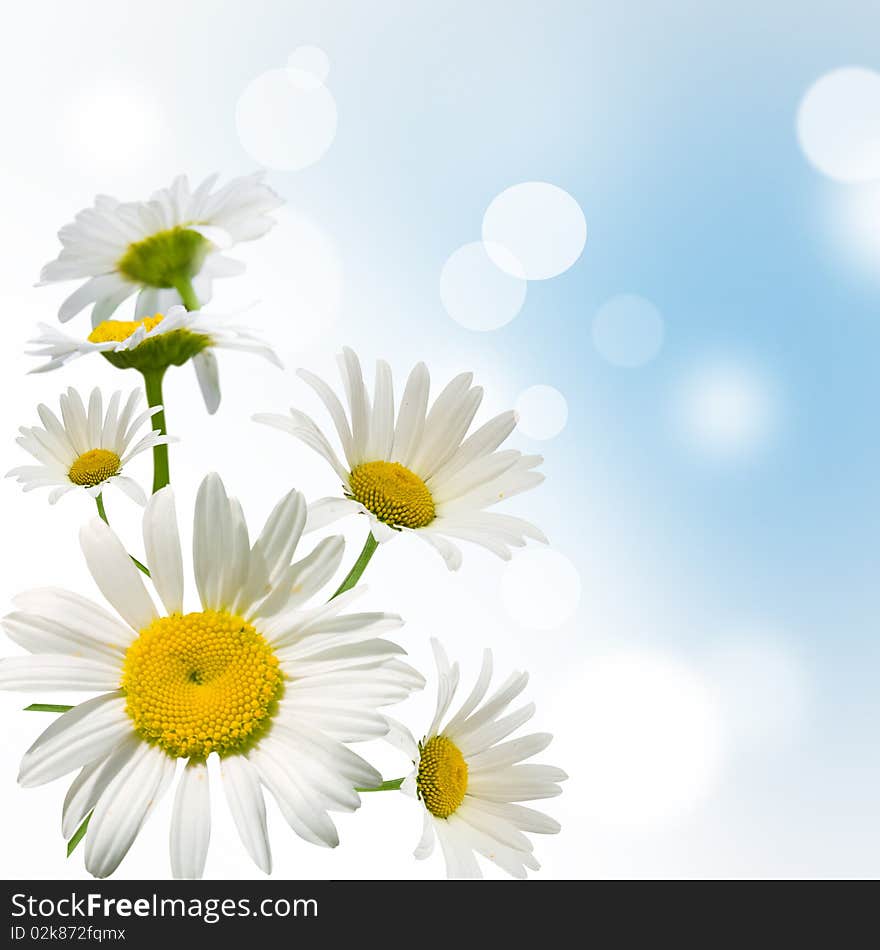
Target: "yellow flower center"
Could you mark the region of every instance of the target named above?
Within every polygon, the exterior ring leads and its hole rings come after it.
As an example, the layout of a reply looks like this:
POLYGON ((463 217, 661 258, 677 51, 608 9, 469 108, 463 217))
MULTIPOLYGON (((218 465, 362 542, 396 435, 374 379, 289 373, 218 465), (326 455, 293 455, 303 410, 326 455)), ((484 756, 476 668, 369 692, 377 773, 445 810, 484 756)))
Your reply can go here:
POLYGON ((157 619, 144 629, 126 652, 121 687, 126 696, 126 710, 143 740, 160 746, 169 756, 204 758, 215 751, 222 756, 243 751, 266 730, 283 689, 283 677, 278 660, 266 640, 245 619, 226 612, 210 610, 183 615, 175 614, 157 619))
POLYGON ((373 461, 359 465, 350 473, 349 482, 351 496, 369 510, 381 521, 391 525, 412 528, 420 528, 429 524, 435 517, 435 505, 430 491, 422 479, 398 462, 373 461))
POLYGON ((447 818, 459 808, 466 794, 468 779, 468 768, 462 753, 454 743, 445 736, 439 735, 420 745, 420 760, 416 779, 418 795, 430 813, 440 818, 447 818))
POLYGON ((77 485, 88 487, 93 487, 118 473, 121 467, 120 457, 113 451, 105 449, 92 449, 82 454, 74 461, 69 470, 68 475, 70 481, 77 485))
POLYGON ((157 314, 152 317, 148 317, 138 321, 105 320, 92 330, 88 337, 89 341, 94 343, 115 342, 123 342, 135 333, 137 329, 143 326, 146 331, 151 331, 162 321, 163 315, 157 314))

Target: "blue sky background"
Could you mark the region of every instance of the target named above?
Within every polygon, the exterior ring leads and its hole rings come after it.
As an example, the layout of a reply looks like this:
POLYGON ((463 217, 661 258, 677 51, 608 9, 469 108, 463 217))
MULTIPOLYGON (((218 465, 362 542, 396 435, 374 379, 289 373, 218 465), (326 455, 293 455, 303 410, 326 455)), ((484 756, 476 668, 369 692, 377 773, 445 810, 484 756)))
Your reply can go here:
MULTIPOLYGON (((579 612, 553 637, 511 632, 510 661, 529 664, 549 705, 546 726, 559 733, 558 760, 573 772, 571 789, 560 805, 570 833, 547 847, 550 876, 750 875, 875 876, 880 871, 878 573, 880 458, 874 415, 880 400, 880 249, 873 265, 846 252, 838 212, 872 190, 828 180, 805 159, 794 130, 798 103, 818 76, 843 65, 880 69, 880 12, 873 4, 575 2, 385 3, 202 3, 149 5, 33 3, 20 31, 3 39, 9 137, 3 155, 4 190, 14 210, 6 232, 5 301, 17 348, 2 359, 9 392, 50 400, 63 380, 19 382, 27 367, 20 347, 36 319, 53 320, 54 291, 30 290, 41 264, 55 254, 53 232, 98 191, 137 198, 178 172, 239 174, 255 167, 236 133, 235 103, 248 82, 306 43, 326 49, 340 122, 335 140, 320 162, 298 172, 270 171, 271 185, 331 240, 344 275, 338 321, 304 352, 284 324, 285 303, 266 291, 280 322, 262 326, 294 367, 313 355, 325 371, 332 351, 349 342, 369 361, 388 354, 399 373, 421 358, 443 373, 471 366, 494 386, 492 404, 506 405, 535 382, 556 386, 568 399, 569 423, 555 440, 518 444, 546 455, 547 483, 515 509, 536 521, 577 568, 584 588, 579 612), (583 815, 579 800, 604 768, 580 742, 608 725, 579 712, 580 678, 596 657, 623 650, 670 659, 700 677, 737 637, 780 649, 797 675, 797 711, 769 736, 736 731, 737 703, 773 714, 773 691, 757 669, 737 682, 712 780, 688 806, 650 826, 583 815), (487 334, 466 330, 446 316, 438 294, 439 271, 456 247, 477 239, 488 202, 511 184, 550 181, 577 199, 589 225, 585 253, 564 275, 529 284, 525 306, 513 322, 487 334), (774 416, 767 436, 753 452, 712 455, 683 437, 674 408, 684 382, 718 363, 743 368, 764 384, 774 416), (70 133, 70 96, 117 85, 142 91, 161 110, 161 139, 116 163, 70 133), (622 292, 648 297, 665 318, 665 343, 656 360, 632 371, 608 365, 591 342, 592 319, 603 302, 622 292)), ((279 408, 303 392, 289 378, 271 393, 251 378, 259 394, 192 435, 191 465, 252 411, 279 408)), ((42 553, 34 549, 10 569, 18 587, 38 585, 42 553)), ((501 569, 475 557, 476 570, 459 582, 475 596, 501 569)), ((378 591, 394 596, 391 570, 377 574, 378 591)), ((40 501, 27 498, 28 512, 54 526, 40 501)), ((260 433, 258 451, 277 451, 278 443, 260 433)), ((482 631, 451 633, 464 647, 482 631)), ((22 503, 7 484, 4 506, 22 503)), ((273 492, 285 482, 270 463, 273 492)), ((17 406, 6 429, 22 423, 17 406)))

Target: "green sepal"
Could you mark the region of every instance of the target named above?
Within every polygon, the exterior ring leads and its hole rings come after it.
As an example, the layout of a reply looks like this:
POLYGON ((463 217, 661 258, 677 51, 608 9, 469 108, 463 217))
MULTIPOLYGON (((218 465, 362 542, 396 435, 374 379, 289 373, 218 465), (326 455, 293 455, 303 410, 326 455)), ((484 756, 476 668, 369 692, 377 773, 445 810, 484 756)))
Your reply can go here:
POLYGON ((141 241, 130 245, 123 256, 117 263, 117 270, 134 282, 158 288, 173 288, 183 279, 188 280, 198 273, 211 246, 209 241, 199 233, 182 226, 157 233, 141 241))
POLYGON ((120 351, 106 351, 101 354, 114 366, 121 369, 134 368, 145 374, 161 372, 172 365, 181 366, 213 343, 209 336, 192 332, 184 329, 179 329, 160 334, 145 340, 133 349, 120 351))

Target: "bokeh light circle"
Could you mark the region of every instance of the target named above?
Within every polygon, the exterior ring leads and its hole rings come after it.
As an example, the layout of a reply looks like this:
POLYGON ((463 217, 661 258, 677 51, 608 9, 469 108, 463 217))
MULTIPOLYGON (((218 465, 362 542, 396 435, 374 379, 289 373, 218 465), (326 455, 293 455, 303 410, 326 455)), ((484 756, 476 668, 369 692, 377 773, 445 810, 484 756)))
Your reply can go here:
POLYGON ((799 106, 796 124, 800 144, 808 160, 824 174, 838 181, 850 183, 880 179, 880 73, 861 67, 846 67, 831 71, 822 76, 808 89, 799 106))
POLYGON ((144 162, 163 147, 164 114, 159 104, 147 90, 121 83, 94 87, 84 90, 71 101, 65 113, 62 126, 65 153, 72 148, 91 164, 112 165, 135 162, 144 162))
POLYGON ((710 656, 707 670, 710 675, 724 719, 725 730, 732 736, 751 745, 762 742, 788 740, 799 731, 805 720, 808 704, 806 675, 802 665, 791 649, 773 637, 748 633, 717 645, 710 656))
POLYGON ((236 124, 241 143, 250 156, 261 165, 279 170, 299 170, 317 162, 326 152, 334 140, 337 127, 337 111, 334 97, 316 76, 302 69, 288 67, 265 72, 250 83, 239 98, 236 110, 236 124))
POLYGON ((572 266, 582 253, 587 238, 587 224, 581 207, 569 193, 554 185, 544 182, 526 182, 510 187, 494 198, 485 213, 482 225, 482 236, 490 255, 500 269, 529 280, 547 279, 562 273, 572 266), (511 270, 511 260, 517 269, 511 270))
POLYGON ((701 367, 683 380, 679 393, 677 407, 678 423, 688 441, 707 454, 720 457, 749 456, 765 445, 776 423, 777 412, 776 401, 768 382, 758 373, 744 366, 732 364, 717 364, 701 367))
POLYGON ((321 83, 325 83, 330 70, 330 61, 328 55, 322 48, 311 45, 305 45, 295 49, 288 58, 287 66, 309 73, 317 78, 321 83))
POLYGON ((546 548, 534 548, 515 553, 511 562, 505 567, 501 582, 501 599, 506 612, 518 625, 529 629, 548 631, 563 625, 573 617, 578 608, 582 590, 580 575, 570 560, 558 551, 546 548))
POLYGON ((574 693, 565 705, 577 710, 583 744, 584 766, 590 777, 581 790, 583 813, 603 824, 635 827, 660 824, 688 812, 706 798, 715 784, 722 758, 723 736, 720 717, 710 685, 698 672, 682 662, 660 654, 631 651, 592 658, 572 688, 574 693))
POLYGON ((445 310, 453 320, 470 330, 485 331, 497 329, 507 324, 520 312, 526 296, 527 283, 521 275, 517 275, 518 264, 504 248, 492 247, 492 253, 507 263, 509 270, 500 270, 489 255, 488 247, 479 241, 466 244, 456 250, 445 262, 440 279, 440 297, 445 310))
POLYGON ((527 388, 517 398, 515 408, 518 414, 518 429, 531 439, 545 440, 552 439, 564 429, 568 418, 568 405, 564 395, 557 389, 548 385, 539 384, 527 388))
POLYGON ((645 365, 656 357, 662 348, 665 332, 663 317, 657 307, 647 299, 633 294, 621 294, 610 299, 601 306, 594 317, 592 331, 594 346, 602 358, 612 365, 625 368, 634 368, 645 365))

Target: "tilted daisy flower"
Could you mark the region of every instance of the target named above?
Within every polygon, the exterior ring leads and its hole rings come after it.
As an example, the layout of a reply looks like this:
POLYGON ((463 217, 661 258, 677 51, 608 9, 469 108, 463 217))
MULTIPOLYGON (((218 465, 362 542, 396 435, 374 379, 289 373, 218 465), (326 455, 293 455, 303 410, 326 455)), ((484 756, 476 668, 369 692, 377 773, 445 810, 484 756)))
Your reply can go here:
POLYGON ((539 733, 501 742, 531 718, 536 707, 531 703, 511 713, 505 711, 527 685, 528 674, 515 672, 485 699, 493 672, 492 651, 486 650, 475 686, 459 710, 442 726, 459 684, 459 664, 450 665, 439 642, 432 640, 439 678, 436 714, 424 738, 418 744, 406 728, 393 720, 391 740, 408 754, 416 767, 402 785, 403 791, 417 797, 424 809, 423 834, 414 854, 419 860, 431 855, 436 837, 440 841, 449 877, 481 877, 475 853, 487 858, 515 877, 526 878, 527 868, 538 871, 539 865, 532 854, 533 846, 526 833, 553 834, 561 829, 556 821, 542 813, 517 803, 560 795, 559 783, 568 777, 562 770, 551 766, 521 763, 544 750, 553 738, 549 734, 539 733))
POLYGON ((270 791, 293 830, 308 842, 333 847, 339 839, 328 811, 353 811, 361 804, 355 787, 373 787, 382 777, 346 744, 383 736, 389 727, 379 708, 401 700, 424 680, 397 657, 405 651, 379 635, 401 625, 399 617, 381 613, 345 613, 356 590, 314 607, 306 603, 333 576, 342 556, 342 539, 329 537, 298 561, 293 560, 307 512, 303 497, 293 490, 278 502, 253 545, 239 503, 228 497, 218 475, 203 480, 195 506, 192 562, 201 606, 189 611, 184 608, 184 573, 174 501, 170 486, 153 495, 144 511, 145 552, 160 608, 115 533, 97 517, 82 529, 81 543, 88 569, 117 616, 83 596, 57 588, 36 589, 15 599, 17 610, 2 620, 8 636, 32 655, 0 660, 0 688, 19 690, 78 690, 100 693, 59 716, 24 754, 19 779, 25 787, 41 785, 80 769, 64 801, 62 831, 68 839, 91 814, 85 841, 85 867, 98 878, 111 874, 125 856, 154 807, 179 771, 170 830, 171 866, 176 877, 201 876, 211 835, 207 757, 219 756, 223 790, 244 847, 262 871, 271 871, 263 787, 270 791))
POLYGON ((73 337, 47 324, 40 324, 40 334, 30 342, 35 347, 27 355, 48 357, 48 361, 31 371, 36 373, 54 370, 79 357, 93 353, 101 353, 115 366, 122 368, 135 368, 144 373, 162 373, 169 365, 182 365, 191 359, 208 412, 216 413, 221 397, 217 363, 214 351, 218 349, 243 350, 263 357, 278 367, 283 366, 272 348, 246 328, 233 323, 232 318, 202 311, 187 311, 183 306, 173 306, 165 313, 134 321, 107 320, 95 327, 85 339, 73 337))
POLYGON ((134 293, 140 292, 138 306, 141 313, 163 312, 173 305, 186 301, 192 290, 202 305, 210 300, 212 279, 240 274, 244 265, 219 253, 238 243, 254 240, 267 232, 275 223, 269 212, 284 203, 262 180, 262 172, 234 179, 215 191, 216 175, 209 177, 192 191, 185 175, 177 177, 170 187, 156 191, 148 201, 122 203, 109 196, 97 196, 93 207, 83 210, 58 233, 63 249, 41 272, 41 283, 85 279, 85 283, 62 303, 58 318, 64 323, 92 303, 92 325, 96 326, 111 317, 119 305, 134 293))
POLYGON ((496 451, 517 425, 514 411, 503 412, 467 436, 484 391, 472 385, 473 375, 465 372, 451 380, 428 409, 430 381, 426 364, 418 363, 408 378, 395 420, 391 369, 384 360, 377 363, 374 397, 371 404, 357 356, 347 347, 338 359, 349 408, 349 417, 328 383, 304 369, 298 374, 314 389, 330 413, 344 453, 344 465, 322 431, 307 414, 291 408, 289 415, 258 414, 255 420, 291 433, 325 458, 342 481, 343 497, 323 498, 310 506, 309 531, 353 512, 364 513, 370 517, 373 536, 381 543, 402 531, 415 531, 443 556, 450 570, 460 567, 461 551, 449 538, 473 542, 508 560, 512 548, 525 545, 527 537, 546 543, 544 533, 525 520, 485 509, 542 482, 544 475, 534 470, 543 459, 513 450, 496 451))
POLYGON ((77 390, 70 388, 60 398, 61 419, 42 403, 36 409, 44 426, 21 427, 17 443, 34 457, 38 464, 16 467, 7 474, 22 484, 25 491, 51 486, 49 501, 53 504, 66 493, 79 488, 95 498, 111 485, 120 489, 141 505, 146 504, 146 496, 138 483, 122 473, 127 462, 139 454, 169 441, 168 437, 152 429, 137 439, 140 429, 163 407, 157 406, 138 412, 144 399, 140 390, 134 390, 121 407, 121 392, 114 392, 104 412, 101 390, 94 388, 86 408, 77 390))

